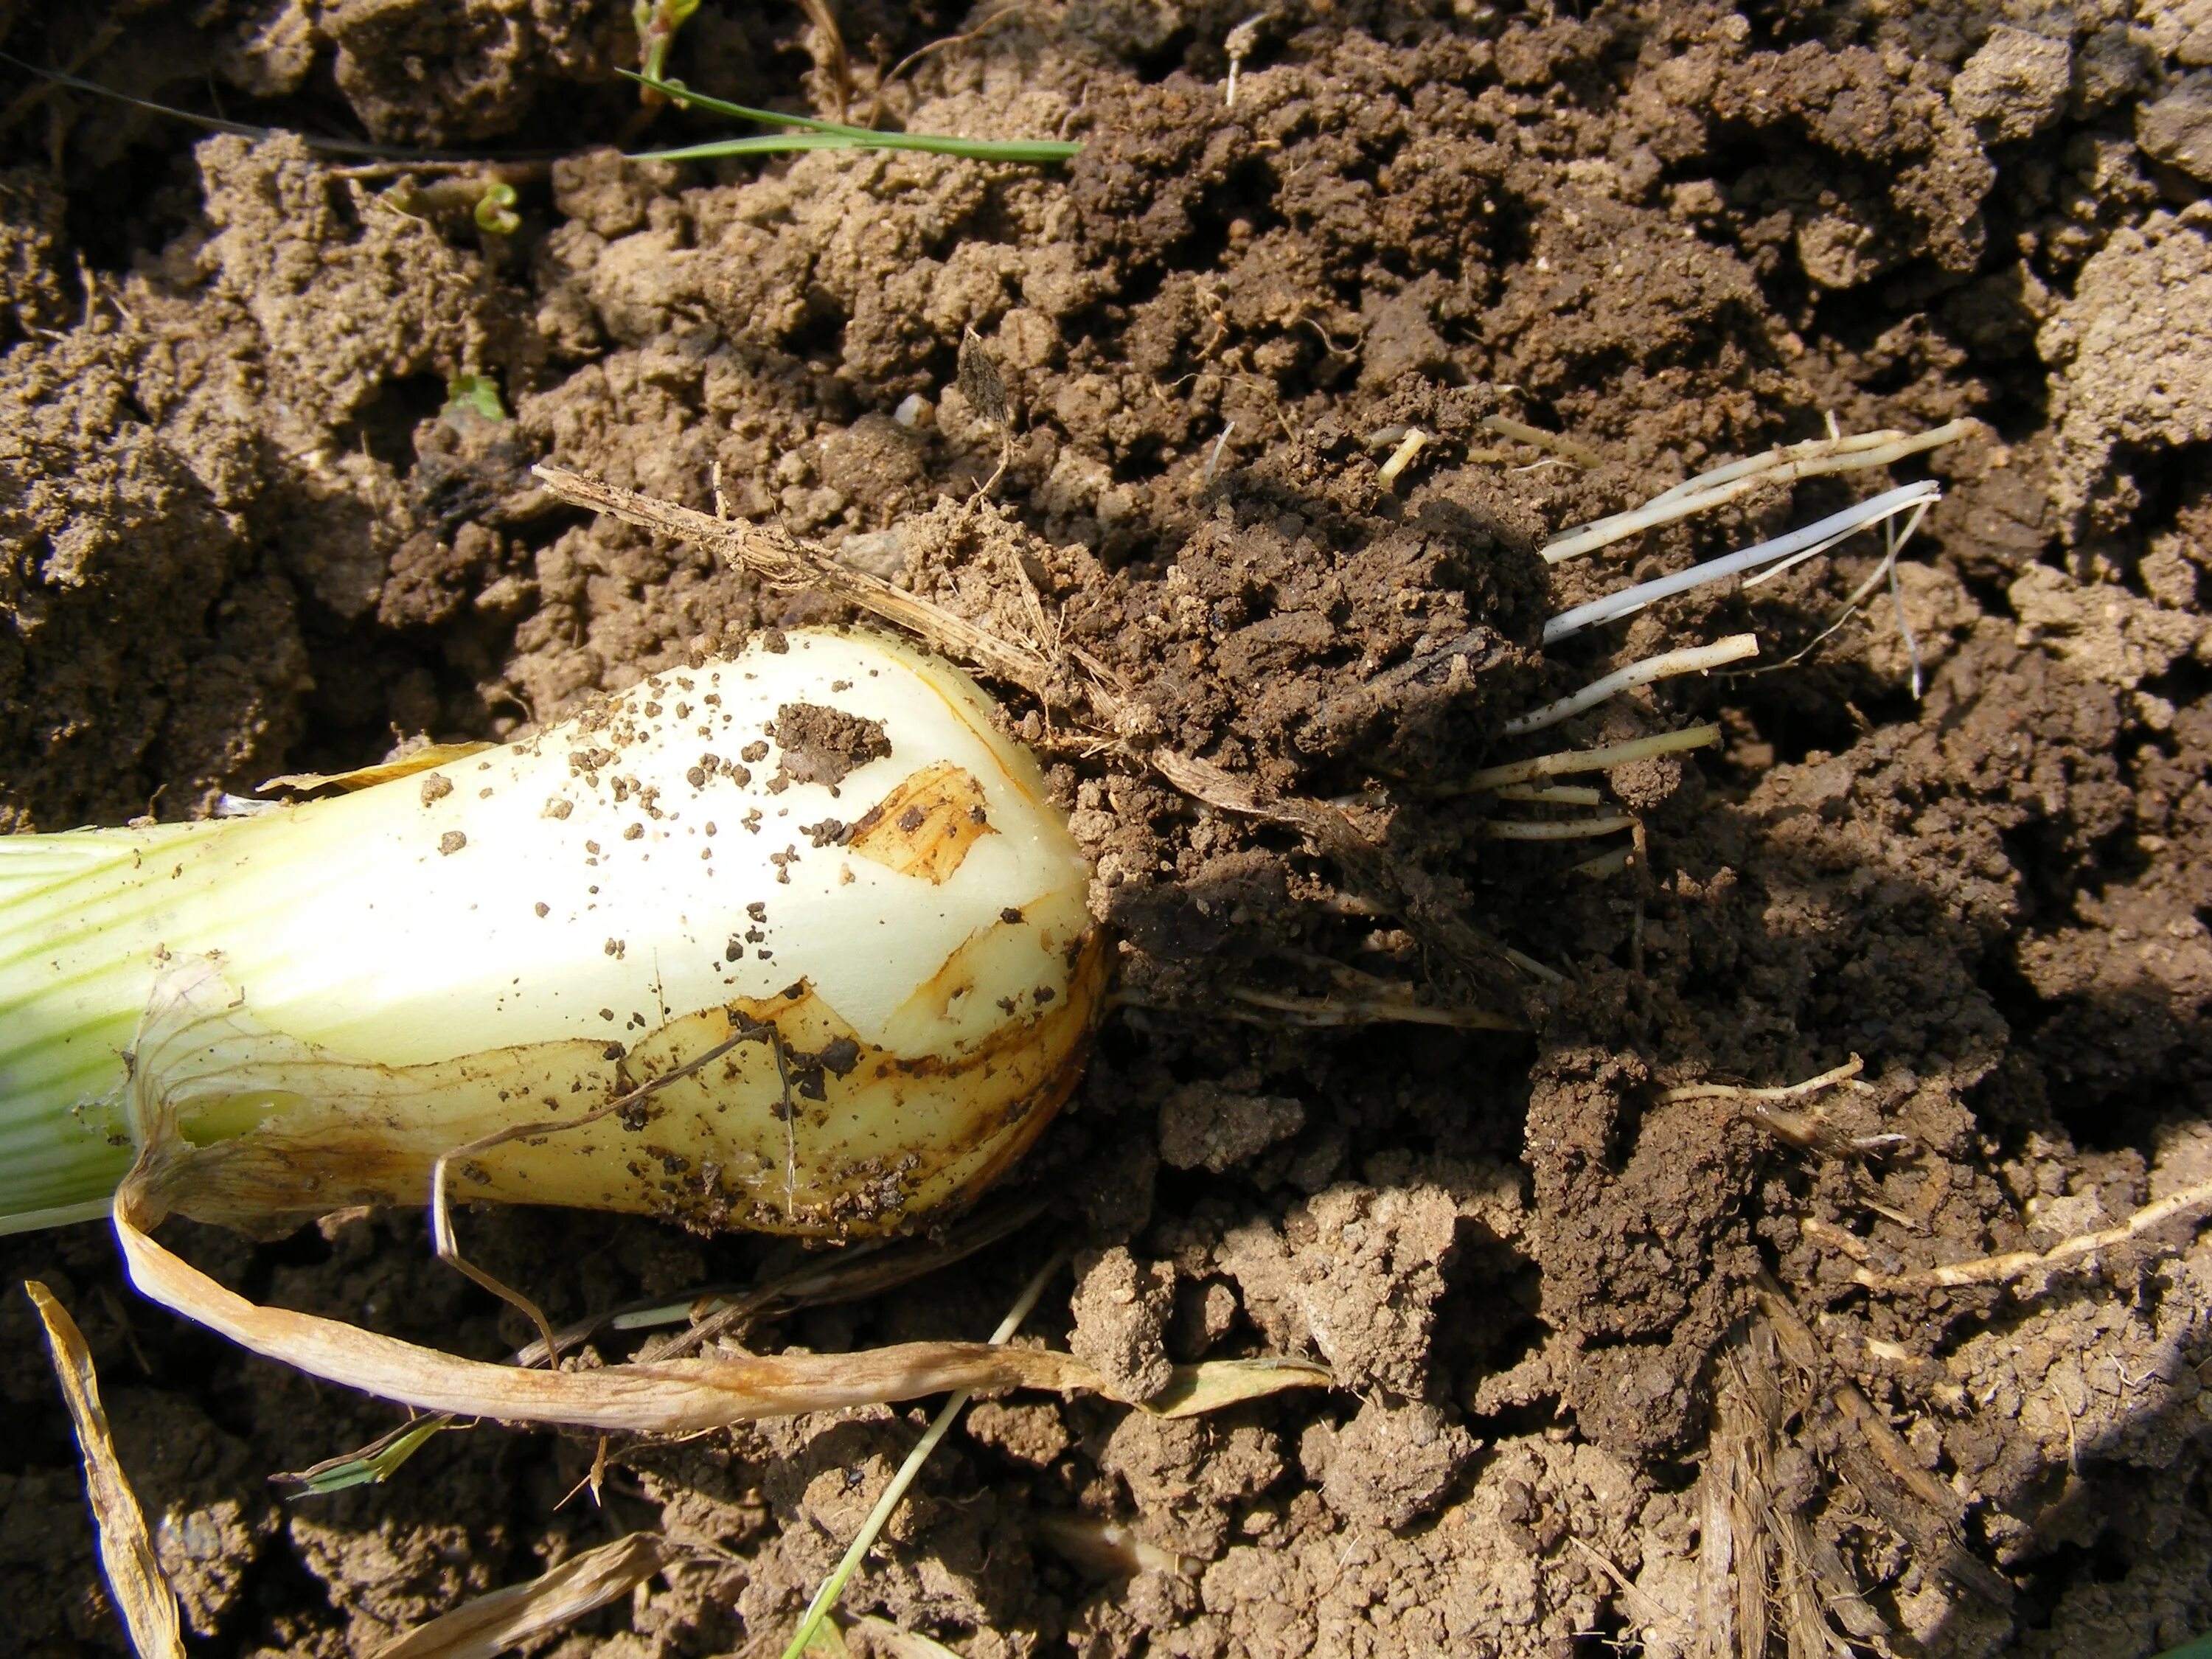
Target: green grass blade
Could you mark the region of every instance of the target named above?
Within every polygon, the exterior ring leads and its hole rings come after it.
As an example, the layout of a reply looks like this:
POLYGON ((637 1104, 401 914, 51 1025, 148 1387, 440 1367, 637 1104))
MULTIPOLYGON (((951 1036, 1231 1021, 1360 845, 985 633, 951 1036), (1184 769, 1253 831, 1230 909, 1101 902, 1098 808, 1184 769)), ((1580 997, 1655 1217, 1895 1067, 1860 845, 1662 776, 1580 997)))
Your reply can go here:
POLYGON ((802 132, 720 141, 672 150, 635 153, 629 160, 691 161, 727 156, 846 149, 910 151, 945 155, 981 161, 1047 164, 1069 160, 1082 146, 1072 142, 1035 140, 976 140, 942 135, 894 133, 802 132))
POLYGON ((421 1419, 385 1435, 356 1453, 325 1461, 303 1472, 274 1475, 270 1479, 288 1498, 324 1495, 358 1486, 384 1483, 435 1434, 461 1426, 452 1415, 441 1413, 421 1419))
POLYGON ((861 148, 860 142, 842 135, 817 133, 787 133, 714 141, 674 149, 635 153, 626 159, 681 161, 715 159, 728 156, 784 154, 826 149, 846 149, 861 148))
MULTIPOLYGON (((970 1392, 963 1389, 950 1396, 893 1477, 835 1569, 817 1589, 782 1659, 804 1659, 823 1632, 836 1628, 828 1623, 831 1611, 924 1463, 969 1403, 970 1392)), ((989 1340, 995 1346, 1008 1343, 1033 1310, 1046 1285, 1065 1266, 1071 1252, 1062 1248, 1031 1278, 989 1340)))
POLYGON ((762 124, 798 129, 796 132, 728 140, 639 155, 630 159, 682 161, 843 148, 914 151, 984 161, 1045 164, 1067 161, 1081 151, 1081 143, 1070 141, 971 139, 948 135, 887 132, 805 117, 765 111, 714 99, 685 87, 623 70, 623 74, 684 105, 762 124))
POLYGON ((763 125, 793 127, 811 131, 856 133, 876 136, 869 130, 812 118, 758 109, 711 97, 681 83, 664 81, 627 70, 620 70, 617 72, 656 91, 682 106, 692 106, 763 125))

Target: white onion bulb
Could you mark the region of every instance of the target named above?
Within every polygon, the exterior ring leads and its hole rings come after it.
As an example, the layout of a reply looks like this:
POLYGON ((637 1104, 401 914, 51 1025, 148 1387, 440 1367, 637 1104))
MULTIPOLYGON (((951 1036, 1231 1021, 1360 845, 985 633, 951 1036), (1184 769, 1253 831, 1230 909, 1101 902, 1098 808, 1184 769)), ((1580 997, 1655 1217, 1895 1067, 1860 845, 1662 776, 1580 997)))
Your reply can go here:
POLYGON ((454 1195, 662 1213, 690 1224, 817 1234, 875 1232, 982 1186, 1024 1148, 1073 1085, 1100 1006, 1104 950, 1085 902, 1089 872, 1029 754, 995 729, 991 702, 966 677, 912 648, 867 633, 797 632, 700 668, 659 674, 521 744, 477 752, 364 790, 223 822, 0 839, 0 1208, 27 1226, 98 1210, 137 1146, 152 1146, 151 1193, 169 1209, 247 1226, 358 1202, 422 1202, 437 1156, 515 1126, 570 1121, 737 1036, 726 1054, 613 1116, 499 1145, 457 1164, 454 1195))

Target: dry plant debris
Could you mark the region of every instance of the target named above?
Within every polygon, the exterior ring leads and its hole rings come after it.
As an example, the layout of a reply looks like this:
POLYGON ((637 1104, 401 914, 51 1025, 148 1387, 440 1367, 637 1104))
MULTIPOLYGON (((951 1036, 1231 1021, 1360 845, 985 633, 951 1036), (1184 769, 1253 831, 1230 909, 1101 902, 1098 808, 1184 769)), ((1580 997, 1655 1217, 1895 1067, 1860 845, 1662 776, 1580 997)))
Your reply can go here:
POLYGON ((89 1349, 70 1315, 42 1284, 33 1281, 23 1285, 44 1327, 53 1366, 81 1449, 86 1492, 92 1508, 106 1582, 139 1659, 181 1659, 185 1653, 177 1599, 161 1566, 139 1503, 116 1451, 89 1349))
MULTIPOLYGON (((2212 1206, 2212 1181, 2207 1181, 2142 1207, 2116 1226, 2067 1237, 2045 1250, 2014 1252, 1937 1265, 1903 1273, 1883 1273, 1862 1265, 1851 1275, 1857 1283, 1882 1293, 1923 1291, 1980 1285, 2008 1285, 2031 1278, 2048 1279, 2072 1266, 2094 1271, 2098 1256, 2143 1239, 2146 1235, 2177 1221, 2197 1222, 2212 1206)), ((1827 1240, 1856 1259, 1863 1249, 1848 1233, 1812 1219, 1807 1224, 1812 1236, 1827 1240)), ((2185 1248, 2194 1237, 2150 1242, 2150 1249, 2167 1255, 2185 1248)))
MULTIPOLYGON (((470 1361, 326 1318, 252 1304, 191 1267, 143 1231, 138 1198, 127 1185, 116 1205, 114 1224, 134 1283, 143 1294, 248 1349, 315 1376, 423 1410, 495 1419, 665 1435, 685 1435, 758 1418, 836 1410, 959 1389, 1018 1388, 1115 1392, 1101 1373, 1064 1352, 974 1343, 912 1343, 853 1354, 677 1359, 553 1372, 470 1361)), ((1291 1387, 1328 1386, 1331 1375, 1321 1365, 1289 1361, 1222 1361, 1182 1370, 1156 1409, 1165 1417, 1189 1415, 1291 1387)))
POLYGON ((657 1534, 636 1532, 571 1557, 532 1580, 489 1593, 422 1625, 375 1650, 373 1659, 492 1659, 629 1594, 633 1589, 667 1566, 672 1558, 667 1540, 657 1534))

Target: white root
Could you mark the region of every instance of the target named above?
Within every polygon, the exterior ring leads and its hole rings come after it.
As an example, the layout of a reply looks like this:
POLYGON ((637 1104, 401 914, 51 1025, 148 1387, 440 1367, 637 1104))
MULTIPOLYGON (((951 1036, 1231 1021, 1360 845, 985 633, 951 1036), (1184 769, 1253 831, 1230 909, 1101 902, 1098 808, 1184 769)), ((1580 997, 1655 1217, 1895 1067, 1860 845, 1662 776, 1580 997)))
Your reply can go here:
POLYGON ((1532 842, 1555 842, 1589 838, 1634 828, 1638 821, 1631 816, 1617 814, 1592 817, 1541 822, 1486 819, 1477 826, 1478 833, 1487 839, 1532 842))
POLYGON ((1547 562, 1554 563, 1601 549, 1638 533, 1722 506, 1762 485, 1787 483, 1807 477, 1875 467, 1954 441, 1978 428, 1972 420, 1959 420, 1917 434, 1887 430, 1799 444, 1732 462, 1690 478, 1632 509, 1589 523, 1554 538, 1542 550, 1547 562))
POLYGON ((1224 94, 1224 108, 1233 108, 1236 104, 1242 65, 1257 47, 1259 27, 1273 16, 1271 10, 1263 10, 1241 21, 1230 30, 1224 41, 1228 66, 1224 94))
POLYGON ((1498 799, 1553 805, 1595 806, 1601 804, 1601 793, 1593 787, 1568 785, 1508 785, 1495 791, 1498 799))
POLYGON ((1925 512, 1924 507, 1916 512, 1900 533, 1893 520, 1885 526, 1887 544, 1884 557, 1838 608, 1825 627, 1789 657, 1762 670, 1746 671, 1756 674, 1789 667, 1805 659, 1855 617, 1877 586, 1887 583, 1896 612, 1898 625, 1909 661, 1911 690, 1916 702, 1921 697, 1924 681, 1923 662, 1906 611, 1896 573, 1899 556, 1905 542, 1917 528, 1925 512))
POLYGON ((1401 475, 1430 441, 1430 434, 1417 427, 1407 429, 1394 452, 1378 470, 1377 479, 1385 488, 1393 487, 1401 475))
POLYGON ((1516 736, 1547 728, 1580 714, 1626 690, 1665 678, 1703 672, 1756 656, 1759 650, 1755 635, 1737 634, 1705 646, 1685 647, 1647 657, 1603 677, 1576 692, 1506 722, 1502 730, 1506 735, 1516 736))
POLYGON ((1210 488, 1214 482, 1224 450, 1237 423, 1232 420, 1226 422, 1216 441, 1210 453, 1201 477, 1201 489, 1210 488))
POLYGON ((2046 1250, 2014 1252, 1891 1274, 1861 1267, 1852 1275, 1856 1283, 1880 1292, 1915 1291, 1982 1285, 2008 1284, 2032 1275, 2051 1273, 2075 1262, 2087 1264, 2100 1253, 2130 1243, 2166 1223, 2186 1221, 2193 1229, 2212 1208, 2212 1180, 2197 1183, 2141 1208, 2122 1223, 2106 1229, 2070 1237, 2046 1250))
POLYGON ((1888 490, 1785 535, 1601 598, 1555 616, 1545 627, 1542 641, 1548 646, 1597 625, 1632 614, 1654 603, 1768 565, 1824 551, 1859 532, 1917 508, 1923 509, 1941 497, 1941 487, 1932 481, 1923 481, 1888 490))
POLYGON ((1633 866, 1636 848, 1632 844, 1616 848, 1604 854, 1571 866, 1569 873, 1594 880, 1607 879, 1633 866))
POLYGON ((1831 1087, 1858 1079, 1864 1066, 1861 1057, 1855 1054, 1841 1065, 1796 1084, 1770 1087, 1751 1087, 1710 1081, 1676 1086, 1665 1091, 1662 1097, 1669 1103, 1711 1098, 1735 1099, 1764 1103, 1783 1103, 1802 1099, 1831 1087))
POLYGON ((1530 782, 1541 778, 1611 769, 1641 759, 1686 751, 1717 744, 1722 734, 1717 725, 1706 723, 1680 730, 1581 750, 1560 751, 1476 771, 1454 793, 1474 793, 1530 782))
POLYGON ((1593 448, 1561 434, 1552 433, 1499 414, 1486 416, 1479 423, 1487 432, 1540 449, 1577 465, 1587 467, 1597 465, 1601 459, 1593 448))

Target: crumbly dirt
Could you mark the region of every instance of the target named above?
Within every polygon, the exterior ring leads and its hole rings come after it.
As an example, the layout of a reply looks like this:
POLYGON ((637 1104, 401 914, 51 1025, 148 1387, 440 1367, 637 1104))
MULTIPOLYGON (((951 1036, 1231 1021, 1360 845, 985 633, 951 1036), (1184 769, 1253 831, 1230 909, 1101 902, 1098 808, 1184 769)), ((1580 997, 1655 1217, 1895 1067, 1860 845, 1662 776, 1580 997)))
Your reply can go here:
POLYGON ((771 733, 782 752, 781 768, 784 775, 798 781, 837 785, 854 768, 891 752, 881 722, 826 706, 805 703, 780 705, 771 733))
MULTIPOLYGON (((1195 1358, 1291 1352, 1325 1359, 1341 1386, 1170 1422, 1091 1400, 987 1400, 942 1446, 845 1599, 972 1656, 1707 1654, 1725 1388, 1780 1300, 1816 1346, 1765 1445, 1771 1504, 1856 1652, 2135 1656, 2212 1629, 2212 1249, 2185 1220, 2009 1287, 1870 1291, 1860 1279, 2057 1243, 2212 1178, 2212 637, 2204 621, 2212 548, 2212 13, 2195 0, 1863 5, 1287 0, 1253 21, 1247 0, 1036 0, 881 85, 883 68, 992 14, 839 0, 851 88, 797 6, 704 6, 678 38, 671 71, 729 99, 940 131, 1080 138, 1065 168, 850 152, 679 166, 621 154, 723 130, 639 101, 629 7, 447 0, 149 3, 0 9, 0 48, 129 94, 290 132, 483 153, 456 176, 190 124, 0 70, 0 830, 194 816, 276 772, 360 766, 408 739, 501 738, 691 655, 845 613, 553 501, 527 470, 547 459, 705 510, 776 523, 1110 684, 1127 717, 1121 746, 1003 687, 1096 866, 1093 905, 1119 940, 1118 1004, 1078 1095, 1012 1181, 1046 1218, 953 1270, 751 1329, 746 1343, 820 1351, 986 1333, 1056 1244, 1079 1251, 1026 1328, 1146 1392, 1195 1358), (1886 598, 1790 667, 1874 565, 1861 548, 1546 650, 1543 620, 1570 604, 1835 509, 1867 482, 1806 482, 1547 571, 1544 538, 1771 443, 1973 416, 1983 427, 1922 464, 1947 489, 1886 598), (1480 766, 1678 727, 1715 720, 1722 747, 1592 779, 1642 823, 1638 861, 1599 880, 1571 869, 1598 848, 1488 840, 1483 820, 1559 811, 1468 793, 1480 766), (1667 684, 1521 740, 1504 721, 1655 648, 1756 630, 1766 672, 1667 684), (1261 802, 1331 802, 1332 822, 1194 800, 1134 757, 1149 744, 1209 762, 1261 802), (1784 1124, 1686 1084, 1788 1085, 1860 1056, 1863 1076, 1784 1124), (482 231, 470 211, 494 169, 516 191, 519 230, 482 231), (1377 1018, 1506 1014, 1521 1032, 1377 1018), (1499 435, 1492 415, 1559 435, 1552 450, 1499 435), (1407 427, 1431 441, 1386 478, 1407 427)), ((481 1428, 438 1437, 387 1485, 288 1501, 265 1481, 372 1440, 399 1413, 243 1356, 133 1298, 99 1227, 8 1241, 6 1277, 44 1279, 89 1335, 121 1447, 202 1654, 365 1656, 407 1626, 635 1527, 665 1531, 688 1559, 554 1641, 563 1659, 772 1653, 927 1420, 918 1407, 800 1418, 658 1446, 481 1428)), ((0 1601, 21 1655, 119 1651, 64 1418, 24 1299, 0 1297, 0 1601)), ((177 1247, 252 1295, 489 1358, 529 1337, 521 1318, 430 1260, 419 1217, 380 1214, 264 1244, 179 1224, 177 1247)), ((797 1247, 555 1213, 465 1216, 470 1255, 562 1317, 787 1269, 797 1247)), ((866 733, 828 733, 825 764, 864 756, 866 733)))

